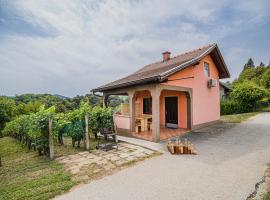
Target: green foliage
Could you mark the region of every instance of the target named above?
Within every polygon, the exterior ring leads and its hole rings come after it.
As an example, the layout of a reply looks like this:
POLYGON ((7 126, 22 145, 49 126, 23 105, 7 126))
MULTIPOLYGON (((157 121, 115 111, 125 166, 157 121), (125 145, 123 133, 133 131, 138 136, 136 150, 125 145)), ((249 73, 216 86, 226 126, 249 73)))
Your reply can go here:
POLYGON ((90 105, 95 106, 102 106, 102 98, 98 96, 91 94, 86 94, 86 98, 87 98, 90 104, 90 105))
POLYGON ((260 81, 261 79, 261 85, 264 87, 269 89, 270 87, 270 67, 268 67, 265 71, 263 75, 262 74, 260 81))
POLYGON ((55 107, 52 107, 48 109, 41 107, 40 111, 36 113, 32 113, 28 115, 20 115, 10 122, 7 123, 3 131, 4 135, 12 136, 13 137, 19 140, 23 143, 28 146, 29 150, 33 147, 38 150, 39 154, 46 154, 47 156, 48 150, 48 119, 54 115, 55 111, 55 107))
POLYGON ((113 113, 111 108, 107 108, 96 106, 98 107, 94 107, 90 113, 89 118, 89 123, 91 131, 96 135, 102 128, 107 128, 112 130, 113 128, 113 113))
POLYGON ((268 84, 267 83, 269 80, 269 74, 270 66, 266 67, 265 66, 263 62, 262 61, 258 67, 254 67, 254 63, 253 63, 252 59, 248 61, 248 63, 244 66, 243 70, 236 81, 234 81, 234 84, 241 83, 248 81, 250 81, 257 84, 257 85, 265 87, 267 89, 268 84))
POLYGON ((108 106, 114 108, 118 106, 122 103, 126 102, 126 99, 122 97, 111 95, 113 96, 109 96, 108 101, 108 106))
POLYGON ((51 161, 45 157, 40 157, 36 156, 36 153, 25 148, 16 140, 8 137, 3 137, 5 138, 0 138, 0 154, 2 157, 2 161, 3 165, 0 169, 0 200, 20 200, 25 199, 29 200, 40 199, 44 200, 53 198, 57 195, 61 194, 66 191, 79 182, 73 180, 71 174, 65 170, 63 166, 59 163, 55 161, 51 161))
POLYGON ((254 68, 248 68, 243 71, 239 76, 238 80, 235 82, 240 83, 242 83, 248 81, 254 82, 255 83, 259 85, 260 85, 260 82, 261 78, 267 69, 266 67, 259 67, 261 66, 254 68))
POLYGON ((245 65, 243 70, 239 76, 239 78, 233 82, 233 91, 231 94, 231 100, 227 102, 221 102, 221 114, 225 114, 240 113, 254 111, 260 107, 268 105, 270 101, 270 89, 269 91, 270 85, 270 67, 265 67, 264 63, 261 62, 260 66, 256 67, 255 66, 253 61, 250 58, 245 65))
POLYGON ((244 66, 244 70, 248 69, 249 68, 254 68, 255 66, 253 61, 252 58, 249 58, 248 61, 244 66))
POLYGON ((72 139, 72 144, 74 148, 75 145, 76 140, 78 142, 77 147, 80 147, 80 142, 84 137, 84 129, 83 122, 81 120, 77 120, 77 121, 71 123, 66 126, 66 129, 67 135, 71 137, 72 139))
POLYGON ((261 67, 265 67, 265 65, 262 61, 259 66, 261 67))
POLYGON ((267 92, 264 88, 260 87, 255 84, 251 82, 243 82, 245 83, 241 83, 234 85, 233 90, 231 94, 232 98, 240 104, 242 108, 246 111, 250 111, 254 110, 256 103, 261 100, 265 97, 267 96, 267 92))
POLYGON ((247 112, 246 108, 242 106, 236 101, 232 99, 226 99, 221 101, 221 108, 220 106, 221 111, 221 115, 226 115, 240 113, 247 112))
POLYGON ((26 114, 35 113, 39 111, 41 106, 43 106, 43 103, 39 101, 31 101, 33 102, 23 103, 19 103, 21 104, 17 105, 16 110, 16 114, 19 115, 26 114))
POLYGON ((91 109, 91 107, 88 102, 84 102, 82 101, 79 108, 72 111, 70 111, 66 113, 58 113, 54 116, 53 125, 53 131, 55 136, 57 136, 59 144, 63 144, 63 137, 65 134, 71 137, 73 142, 73 146, 74 146, 74 142, 77 141, 79 146, 80 141, 83 139, 84 135, 84 123, 85 114, 90 113, 91 109), (81 127, 79 126, 81 123, 81 127))
POLYGON ((6 97, 0 97, 0 138, 1 136, 1 132, 4 127, 5 123, 10 121, 15 115, 16 114, 15 101, 6 97))

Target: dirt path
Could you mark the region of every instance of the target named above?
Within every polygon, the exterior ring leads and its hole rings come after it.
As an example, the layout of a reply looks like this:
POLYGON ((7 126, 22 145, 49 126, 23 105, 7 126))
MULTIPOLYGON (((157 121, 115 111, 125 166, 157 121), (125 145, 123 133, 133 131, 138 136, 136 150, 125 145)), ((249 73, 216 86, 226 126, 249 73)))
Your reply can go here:
POLYGON ((218 128, 209 129, 205 131, 194 133, 190 136, 200 155, 194 156, 174 156, 167 154, 154 158, 110 176, 83 186, 69 193, 57 198, 58 199, 100 199, 120 200, 133 199, 143 200, 146 199, 166 199, 207 200, 217 199, 232 200, 238 200, 245 199, 254 189, 254 184, 260 180, 263 175, 267 164, 270 160, 270 113, 263 113, 245 122, 232 127, 228 129, 212 132, 218 128))

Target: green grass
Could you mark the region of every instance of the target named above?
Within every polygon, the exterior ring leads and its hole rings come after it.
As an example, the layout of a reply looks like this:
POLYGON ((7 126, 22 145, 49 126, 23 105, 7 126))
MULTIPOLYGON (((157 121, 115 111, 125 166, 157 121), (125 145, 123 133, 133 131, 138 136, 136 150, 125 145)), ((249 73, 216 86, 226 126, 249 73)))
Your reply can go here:
MULTIPOLYGON (((82 183, 82 180, 77 179, 64 169, 63 165, 55 161, 50 161, 46 156, 38 156, 38 153, 32 150, 29 150, 23 145, 15 139, 9 137, 0 138, 0 155, 3 165, 0 169, 0 200, 21 200, 50 199, 67 191, 77 184, 82 183)), ((72 147, 70 138, 64 138, 64 145, 54 144, 55 157, 58 157, 77 153, 83 151, 85 151, 82 143, 80 148, 72 147)), ((152 155, 136 161, 132 161, 117 167, 111 172, 101 171, 96 178, 90 168, 86 171, 93 176, 90 176, 91 180, 99 177, 102 177, 126 167, 133 165, 138 162, 143 160, 160 154, 157 152, 152 155)), ((90 149, 95 149, 98 141, 91 137, 90 142, 90 149)), ((108 142, 104 140, 100 140, 101 143, 108 142)))
POLYGON ((270 200, 270 164, 268 164, 268 167, 266 171, 266 190, 262 198, 262 200, 270 200))
POLYGON ((71 179, 71 175, 65 171, 62 165, 45 157, 38 156, 36 152, 28 150, 17 141, 14 139, 7 137, 4 138, 0 138, 0 155, 2 158, 2 162, 3 166, 0 169, 0 199, 2 200, 6 199, 8 200, 27 199, 31 200, 38 199, 49 199, 68 190, 77 183, 71 179))
POLYGON ((259 110, 262 112, 270 112, 270 106, 266 107, 264 107, 259 110))
POLYGON ((250 113, 235 114, 231 115, 225 115, 221 116, 221 121, 228 123, 239 123, 244 121, 258 114, 260 112, 252 112, 250 113))
POLYGON ((270 191, 268 191, 268 192, 264 194, 262 200, 270 200, 270 191))

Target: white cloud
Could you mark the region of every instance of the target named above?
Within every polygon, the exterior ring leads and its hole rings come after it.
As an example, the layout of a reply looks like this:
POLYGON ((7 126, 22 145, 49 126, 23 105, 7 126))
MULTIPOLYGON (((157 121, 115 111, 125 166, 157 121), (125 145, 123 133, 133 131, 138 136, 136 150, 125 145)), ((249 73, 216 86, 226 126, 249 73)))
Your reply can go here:
MULTIPOLYGON (((11 95, 15 93, 34 92, 48 92, 69 95, 83 94, 95 87, 121 77, 137 69, 145 64, 161 59, 161 51, 170 50, 174 54, 213 42, 233 30, 233 26, 221 32, 222 25, 214 27, 212 34, 199 26, 215 23, 218 19, 214 16, 225 3, 214 3, 210 1, 200 1, 193 3, 187 0, 183 1, 164 1, 160 0, 150 1, 122 1, 118 0, 98 1, 87 1, 57 0, 45 1, 29 0, 27 1, 15 1, 13 5, 16 13, 29 23, 35 26, 41 27, 49 32, 56 32, 54 37, 23 36, 17 34, 11 35, 1 39, 0 54, 1 65, 0 69, 1 77, 0 82, 2 90, 0 93, 11 95)), ((257 11, 252 10, 252 14, 257 11)))

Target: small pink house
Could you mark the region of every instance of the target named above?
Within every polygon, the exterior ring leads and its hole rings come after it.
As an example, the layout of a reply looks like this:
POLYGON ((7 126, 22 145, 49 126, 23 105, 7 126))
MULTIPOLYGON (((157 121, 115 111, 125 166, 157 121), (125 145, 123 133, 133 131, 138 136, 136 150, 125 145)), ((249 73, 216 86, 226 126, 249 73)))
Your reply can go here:
POLYGON ((218 44, 211 44, 204 47, 184 53, 174 57, 170 57, 170 52, 163 52, 163 60, 145 66, 134 73, 128 76, 97 88, 92 90, 94 92, 103 92, 104 102, 105 106, 109 95, 125 95, 129 96, 129 103, 126 105, 122 105, 122 111, 114 116, 118 134, 123 134, 154 141, 162 140, 173 136, 180 135, 188 131, 217 122, 220 118, 220 102, 219 79, 231 77, 217 45, 218 44))

